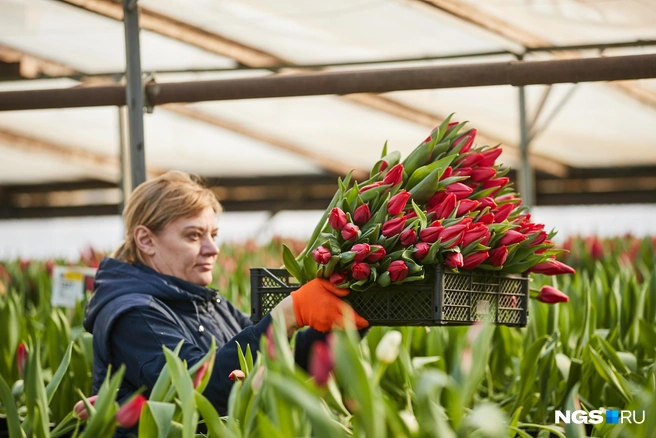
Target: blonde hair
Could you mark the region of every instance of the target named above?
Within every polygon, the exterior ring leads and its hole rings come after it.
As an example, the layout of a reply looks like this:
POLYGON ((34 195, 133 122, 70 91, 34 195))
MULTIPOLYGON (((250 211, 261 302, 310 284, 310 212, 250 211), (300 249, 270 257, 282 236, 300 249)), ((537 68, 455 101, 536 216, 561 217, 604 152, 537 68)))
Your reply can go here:
POLYGON ((125 241, 113 252, 112 257, 130 263, 139 262, 144 264, 144 259, 134 240, 134 230, 141 225, 156 233, 160 231, 170 223, 180 218, 194 216, 201 213, 206 207, 211 207, 217 214, 221 213, 222 208, 214 193, 203 185, 199 177, 179 171, 170 171, 153 179, 140 184, 131 195, 124 209, 123 216, 125 228, 125 241))

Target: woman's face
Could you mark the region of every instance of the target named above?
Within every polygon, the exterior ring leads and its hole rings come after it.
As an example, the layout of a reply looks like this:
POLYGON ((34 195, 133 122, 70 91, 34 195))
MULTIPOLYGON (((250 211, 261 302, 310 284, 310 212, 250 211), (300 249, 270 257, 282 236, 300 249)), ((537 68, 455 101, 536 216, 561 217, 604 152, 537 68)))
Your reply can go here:
POLYGON ((152 234, 152 254, 148 259, 149 265, 159 273, 174 276, 200 286, 206 286, 212 282, 212 270, 219 251, 215 241, 218 230, 216 223, 216 216, 213 208, 209 207, 196 216, 177 219, 169 224, 159 232, 152 234))

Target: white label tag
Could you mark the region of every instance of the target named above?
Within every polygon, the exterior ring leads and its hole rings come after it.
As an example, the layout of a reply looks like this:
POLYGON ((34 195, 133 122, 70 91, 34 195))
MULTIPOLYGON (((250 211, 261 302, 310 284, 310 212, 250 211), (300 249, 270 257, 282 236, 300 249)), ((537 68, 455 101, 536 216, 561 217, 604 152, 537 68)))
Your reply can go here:
POLYGON ((478 301, 477 302, 477 311, 476 309, 477 314, 484 314, 486 315, 490 313, 490 308, 489 301, 487 300, 480 300, 478 301))
POLYGON ((85 290, 85 278, 89 277, 93 278, 97 269, 91 268, 60 266, 55 266, 53 270, 52 283, 52 289, 51 304, 54 306, 61 306, 69 308, 75 308, 77 302, 83 298, 85 290))

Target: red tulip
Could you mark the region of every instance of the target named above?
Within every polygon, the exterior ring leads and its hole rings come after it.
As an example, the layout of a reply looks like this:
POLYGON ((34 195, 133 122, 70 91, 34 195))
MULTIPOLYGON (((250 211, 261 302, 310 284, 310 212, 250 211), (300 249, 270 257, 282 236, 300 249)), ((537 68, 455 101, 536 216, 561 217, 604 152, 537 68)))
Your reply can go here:
POLYGON ((383 185, 389 184, 393 185, 397 185, 402 181, 403 177, 403 164, 397 164, 388 171, 383 180, 383 185))
POLYGON ((267 327, 266 335, 267 341, 267 355, 270 359, 275 360, 277 355, 275 341, 273 334, 273 326, 272 324, 267 327))
POLYGON ((356 252, 354 259, 356 262, 360 262, 364 260, 368 255, 371 249, 369 244, 365 243, 355 244, 350 250, 356 252))
POLYGON ((406 205, 408 200, 410 197, 410 193, 404 190, 402 190, 397 194, 392 197, 391 198, 388 203, 387 210, 389 214, 393 216, 397 215, 402 212, 406 205))
POLYGON ((382 172, 384 171, 388 168, 389 164, 387 161, 383 160, 380 165, 378 170, 380 171, 378 172, 382 172))
POLYGON ((347 224, 347 220, 346 215, 340 208, 336 207, 331 210, 329 218, 329 223, 332 228, 336 230, 341 230, 347 224))
POLYGON ((236 369, 232 371, 229 376, 229 379, 233 381, 246 379, 245 378, 245 374, 242 370, 238 369, 236 369))
POLYGON ((382 226, 382 235, 385 237, 392 237, 400 233, 403 229, 405 225, 406 218, 402 216, 403 217, 394 218, 385 222, 382 226))
POLYGON ((531 272, 548 275, 572 274, 576 272, 573 268, 559 261, 555 260, 548 260, 548 261, 540 263, 532 267, 529 271, 531 272))
POLYGON ((464 260, 462 254, 458 252, 450 252, 446 255, 445 260, 445 262, 446 266, 452 269, 458 268, 463 266, 464 262, 464 260))
POLYGON ((540 231, 534 241, 529 244, 529 246, 533 246, 538 245, 546 241, 548 236, 548 234, 544 231, 540 231))
POLYGON ((359 262, 355 262, 351 267, 352 275, 354 279, 359 280, 363 280, 367 278, 370 274, 370 268, 367 263, 359 262))
POLYGON ((330 276, 329 280, 331 284, 338 286, 348 281, 348 279, 346 275, 342 273, 334 273, 330 276))
POLYGON ((460 142, 464 140, 464 143, 459 152, 461 154, 469 152, 474 142, 477 133, 477 129, 471 129, 470 131, 454 140, 453 144, 457 146, 460 142))
POLYGON ((209 365, 208 362, 209 361, 205 361, 199 368, 196 372, 196 373, 193 380, 193 388, 197 388, 200 384, 207 371, 209 365))
POLYGON ((370 248, 370 252, 367 258, 367 261, 374 262, 376 262, 380 260, 384 257, 385 257, 386 253, 385 249, 380 245, 371 245, 370 248))
POLYGON ((489 251, 489 261, 491 265, 497 267, 502 266, 505 262, 507 258, 508 254, 508 250, 506 246, 502 246, 489 251))
POLYGON ((470 167, 461 167, 457 169, 454 171, 455 176, 470 176, 472 173, 473 169, 470 167))
POLYGON ((29 259, 25 259, 21 258, 19 261, 19 265, 21 272, 25 272, 29 267, 31 263, 31 260, 29 259))
MULTIPOLYGON (((471 176, 471 181, 479 183, 486 181, 495 176, 497 172, 494 168, 490 167, 478 167, 472 171, 471 176)), ((479 165, 480 166, 480 162, 479 165)))
POLYGON ((390 279, 395 282, 404 280, 408 275, 408 268, 405 262, 401 260, 397 260, 392 262, 388 268, 388 272, 390 273, 390 279))
POLYGON ((415 230, 413 229, 409 229, 403 232, 402 232, 400 237, 400 241, 402 245, 407 246, 411 245, 415 243, 417 239, 417 234, 415 230))
POLYGON ((16 362, 18 371, 20 378, 24 378, 24 372, 25 364, 27 357, 27 348, 25 343, 21 342, 18 346, 16 352, 16 362))
POLYGON ((526 236, 514 230, 509 230, 499 241, 499 245, 510 245, 518 243, 526 240, 526 236))
POLYGON ((502 202, 509 201, 517 205, 518 206, 522 204, 522 199, 520 198, 515 197, 515 193, 511 193, 509 194, 503 195, 496 198, 497 201, 502 202))
POLYGON ((329 262, 332 255, 330 250, 322 246, 321 246, 312 251, 313 259, 319 264, 326 264, 329 262))
POLYGON ((429 199, 428 204, 427 202, 428 207, 433 207, 443 202, 447 196, 447 192, 437 192, 429 199))
POLYGON ((510 181, 508 177, 502 177, 498 178, 493 178, 488 180, 483 183, 483 189, 486 190, 491 188, 495 188, 490 196, 496 195, 503 187, 507 185, 510 181))
POLYGON ((461 243, 463 248, 467 246, 473 242, 486 236, 489 232, 487 226, 480 224, 476 224, 468 229, 465 233, 463 239, 461 243))
POLYGON ((439 233, 439 237, 443 243, 454 240, 447 248, 451 248, 458 245, 462 240, 464 236, 464 233, 467 228, 466 224, 458 223, 460 224, 453 225, 444 229, 439 233))
POLYGON ((365 224, 370 219, 371 215, 370 210, 368 204, 363 204, 354 210, 353 216, 353 220, 358 224, 365 224))
POLYGON ((440 180, 443 180, 452 176, 453 170, 451 166, 447 166, 444 171, 441 177, 440 176, 440 180))
POLYGON ((55 265, 56 264, 54 260, 50 259, 48 259, 45 263, 46 270, 48 274, 49 277, 52 277, 53 272, 55 265))
POLYGON ((419 237, 422 242, 432 243, 436 242, 440 234, 444 228, 440 225, 438 226, 434 226, 428 227, 420 231, 419 237))
POLYGON ((602 244, 599 238, 598 239, 596 236, 588 240, 589 250, 589 254, 593 260, 600 260, 603 258, 604 252, 602 244))
POLYGON ((448 193, 454 193, 458 199, 466 198, 468 196, 473 192, 473 189, 462 183, 457 182, 451 184, 447 186, 445 191, 448 193))
POLYGON ((495 217, 494 213, 490 212, 488 212, 478 218, 476 223, 479 223, 489 225, 493 224, 495 221, 495 217))
POLYGON ((497 208, 497 204, 496 203, 492 197, 484 197, 478 200, 482 203, 481 204, 480 208, 483 209, 487 207, 491 209, 493 209, 497 208))
POLYGON ((309 370, 315 381, 321 387, 326 386, 335 365, 333 355, 327 342, 317 341, 312 346, 312 352, 309 366, 309 370))
POLYGON ((537 296, 537 300, 544 303, 550 304, 554 304, 562 302, 569 302, 569 297, 559 290, 551 286, 545 285, 540 290, 537 296))
POLYGON ((464 258, 463 263, 463 269, 473 269, 479 265, 489 257, 488 251, 483 251, 476 253, 472 254, 464 258))
POLYGON ((486 167, 493 166, 496 160, 502 152, 501 148, 497 146, 494 148, 481 153, 484 157, 479 161, 478 165, 486 167))
POLYGON ((480 202, 475 200, 465 199, 463 199, 459 201, 459 202, 457 211, 456 216, 462 216, 472 211, 477 208, 480 204, 480 202))
POLYGON ((136 425, 139 420, 143 407, 147 401, 147 400, 141 393, 130 401, 122 406, 116 413, 115 418, 120 426, 126 428, 131 428, 136 425))
POLYGON ((494 211, 495 217, 494 223, 500 223, 507 219, 508 217, 515 207, 513 203, 509 203, 503 205, 499 207, 494 211))
POLYGON ((360 187, 359 193, 361 194, 371 189, 373 189, 379 187, 383 185, 383 184, 384 183, 379 181, 365 186, 361 188, 360 187))
POLYGON ((449 193, 451 194, 447 194, 444 200, 433 208, 430 210, 434 211, 437 218, 441 219, 449 217, 453 211, 456 207, 457 199, 456 195, 453 193, 449 193))
POLYGON ((420 242, 415 245, 415 249, 414 254, 416 259, 419 260, 425 258, 428 253, 430 249, 430 245, 424 242, 420 242))
POLYGON ((356 225, 349 223, 342 228, 341 234, 344 240, 355 240, 359 237, 360 233, 359 227, 356 225))
POLYGON ((481 153, 471 153, 457 160, 456 163, 459 167, 472 167, 480 162, 484 157, 481 153))

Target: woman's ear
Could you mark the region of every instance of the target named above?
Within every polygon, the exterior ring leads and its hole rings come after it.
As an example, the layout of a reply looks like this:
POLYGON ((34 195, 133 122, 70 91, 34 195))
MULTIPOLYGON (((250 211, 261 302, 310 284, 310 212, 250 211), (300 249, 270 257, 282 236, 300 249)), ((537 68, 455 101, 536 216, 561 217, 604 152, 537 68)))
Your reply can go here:
POLYGON ((151 256, 155 255, 155 244, 152 232, 146 226, 140 225, 135 228, 133 236, 136 244, 138 248, 144 255, 151 256))

